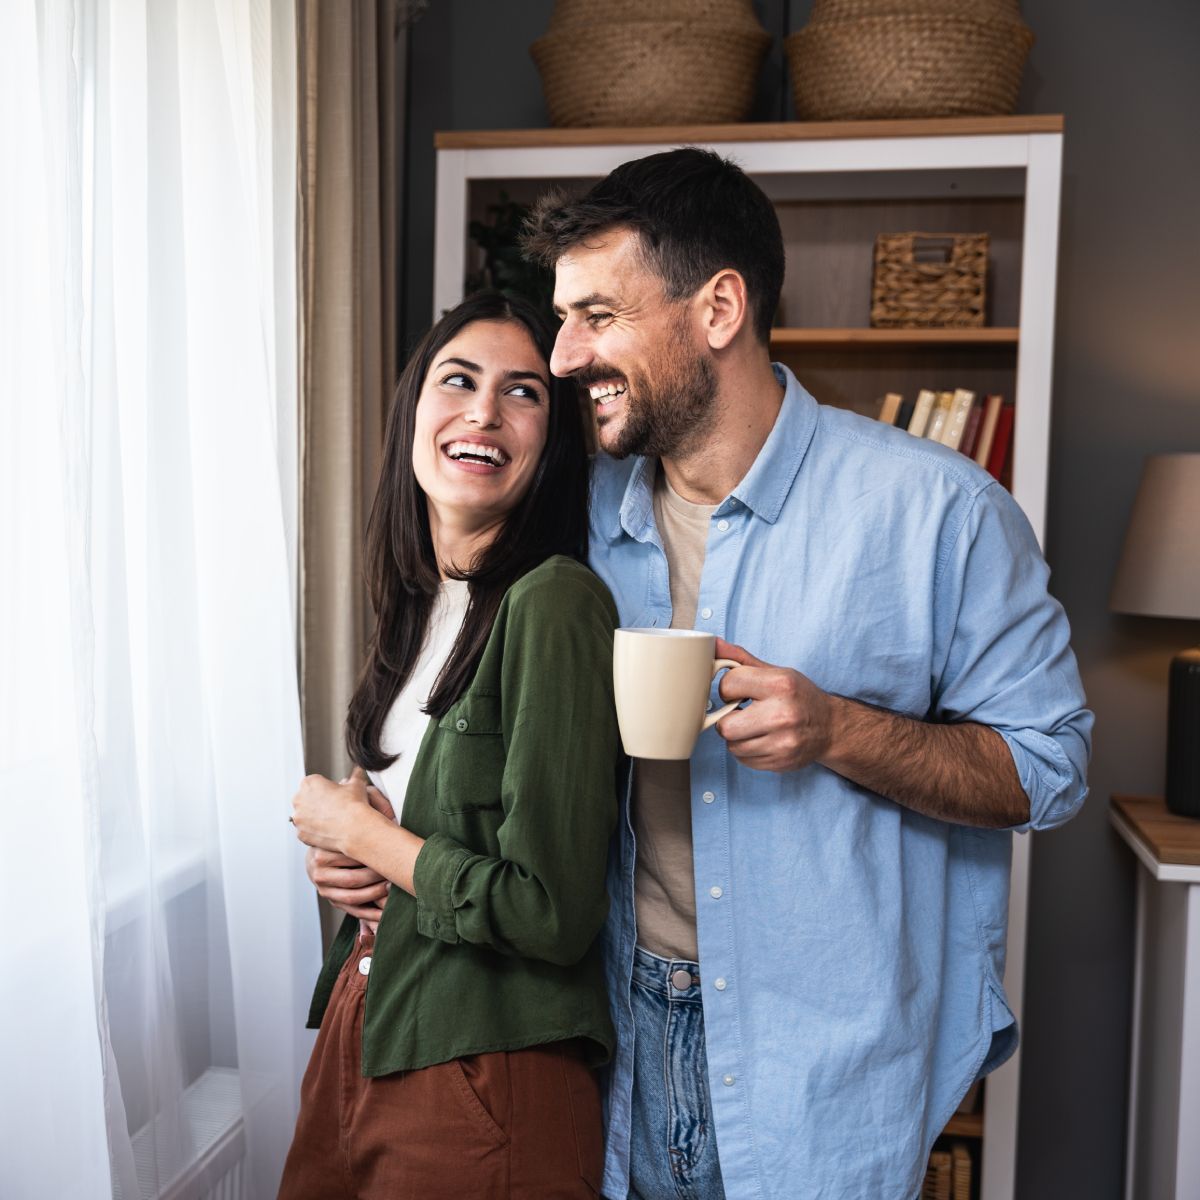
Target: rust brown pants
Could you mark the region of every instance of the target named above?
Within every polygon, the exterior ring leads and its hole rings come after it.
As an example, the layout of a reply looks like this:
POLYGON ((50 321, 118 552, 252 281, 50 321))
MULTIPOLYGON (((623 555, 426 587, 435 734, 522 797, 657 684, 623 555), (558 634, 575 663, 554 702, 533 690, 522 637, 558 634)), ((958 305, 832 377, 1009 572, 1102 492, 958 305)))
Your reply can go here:
POLYGON ((368 976, 358 966, 371 953, 373 938, 366 934, 346 963, 334 987, 301 1088, 301 1109, 279 1192, 280 1200, 593 1200, 599 1193, 603 1157, 600 1096, 597 1082, 574 1043, 559 1043, 515 1051, 487 1053, 375 1079, 360 1074, 363 1006, 368 976))

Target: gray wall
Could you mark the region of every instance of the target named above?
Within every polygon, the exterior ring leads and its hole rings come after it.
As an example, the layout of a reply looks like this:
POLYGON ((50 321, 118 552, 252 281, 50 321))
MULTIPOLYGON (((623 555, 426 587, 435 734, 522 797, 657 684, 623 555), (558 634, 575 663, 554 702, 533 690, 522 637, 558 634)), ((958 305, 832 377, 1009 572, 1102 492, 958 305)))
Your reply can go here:
MULTIPOLYGON (((1173 650, 1200 641, 1200 624, 1117 617, 1107 612, 1107 594, 1144 454, 1200 448, 1200 145, 1196 130, 1200 112, 1200 7, 1187 0, 1025 0, 1023 10, 1038 39, 1027 70, 1020 112, 1063 112, 1067 118, 1048 538, 1054 590, 1068 610, 1088 694, 1098 717, 1091 800, 1078 820, 1035 839, 1025 1018, 1018 1197, 1022 1200, 1114 1200, 1122 1194, 1133 912, 1133 865, 1107 824, 1107 799, 1113 791, 1159 792, 1162 788, 1166 667, 1173 650)), ((413 29, 408 114, 408 172, 402 336, 408 343, 430 319, 434 130, 540 126, 547 118, 527 45, 544 30, 553 0, 438 0, 413 29)), ((778 40, 760 84, 754 119, 790 119, 792 112, 778 40)), ((808 16, 808 0, 758 0, 759 17, 771 32, 800 27, 808 16)))

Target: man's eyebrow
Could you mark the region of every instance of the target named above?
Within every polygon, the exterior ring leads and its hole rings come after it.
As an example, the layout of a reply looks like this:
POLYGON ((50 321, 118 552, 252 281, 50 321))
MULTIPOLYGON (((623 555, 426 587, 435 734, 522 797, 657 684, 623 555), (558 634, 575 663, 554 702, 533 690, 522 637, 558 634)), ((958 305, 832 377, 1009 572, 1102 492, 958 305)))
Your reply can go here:
POLYGON ((560 315, 569 309, 571 311, 579 311, 597 305, 614 307, 618 304, 616 298, 597 293, 592 293, 577 300, 571 302, 565 310, 562 305, 556 305, 554 311, 560 315))

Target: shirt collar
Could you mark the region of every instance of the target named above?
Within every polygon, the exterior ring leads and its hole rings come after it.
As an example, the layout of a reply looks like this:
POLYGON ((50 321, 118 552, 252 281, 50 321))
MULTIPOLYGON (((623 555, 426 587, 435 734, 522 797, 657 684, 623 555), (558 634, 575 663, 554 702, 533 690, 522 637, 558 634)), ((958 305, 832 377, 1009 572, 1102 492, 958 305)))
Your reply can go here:
MULTIPOLYGON (((772 363, 773 374, 785 390, 781 408, 771 432, 749 470, 730 495, 768 523, 775 523, 807 452, 816 428, 818 403, 799 383, 792 372, 782 364, 772 363)), ((637 540, 644 540, 652 516, 654 479, 657 459, 640 457, 635 459, 617 512, 610 528, 610 537, 615 539, 623 531, 637 540)), ((731 505, 728 496, 716 510, 721 513, 731 505)))

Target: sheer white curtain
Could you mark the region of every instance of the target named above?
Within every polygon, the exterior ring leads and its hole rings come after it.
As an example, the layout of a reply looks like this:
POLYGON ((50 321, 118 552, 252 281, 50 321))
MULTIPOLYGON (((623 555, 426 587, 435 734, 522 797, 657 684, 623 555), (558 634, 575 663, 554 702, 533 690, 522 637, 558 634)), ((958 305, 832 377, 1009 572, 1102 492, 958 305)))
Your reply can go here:
POLYGON ((0 5, 0 613, 0 1190, 6 1200, 200 1198, 218 1184, 246 1200, 273 1196, 294 1120, 299 1079, 312 1042, 302 1025, 320 954, 316 907, 286 815, 302 766, 295 660, 295 38, 292 0, 4 0, 0 5))

